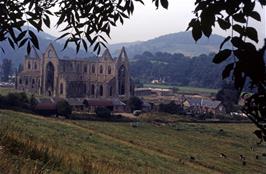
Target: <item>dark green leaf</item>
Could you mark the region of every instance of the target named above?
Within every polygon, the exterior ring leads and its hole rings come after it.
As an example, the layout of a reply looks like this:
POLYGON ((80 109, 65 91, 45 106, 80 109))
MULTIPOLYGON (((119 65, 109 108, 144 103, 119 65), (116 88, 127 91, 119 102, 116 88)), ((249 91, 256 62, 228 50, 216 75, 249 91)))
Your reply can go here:
POLYGON ((34 33, 34 31, 33 33, 30 29, 29 31, 29 35, 31 36, 31 40, 35 48, 39 49, 39 43, 38 39, 34 33))
POLYGON ((2 52, 5 54, 5 50, 1 47, 2 52))
POLYGON ((26 38, 22 40, 19 45, 19 48, 23 46, 26 42, 28 39, 29 38, 26 38))
POLYGON ((155 5, 158 10, 159 4, 159 0, 153 0, 154 3, 155 1, 155 5))
POLYGON ((10 28, 9 31, 9 33, 11 37, 15 44, 16 43, 17 43, 15 34, 13 28, 10 28))
POLYGON ((224 61, 225 60, 231 55, 232 51, 228 49, 224 49, 226 50, 223 50, 217 53, 215 56, 213 60, 214 63, 218 64, 224 61))
POLYGON ((222 73, 222 78, 225 79, 230 76, 230 72, 232 71, 234 67, 234 63, 231 63, 227 65, 224 69, 222 73))
POLYGON ((71 39, 67 39, 65 42, 64 46, 62 50, 62 51, 65 50, 70 40, 71 39))
POLYGON ((239 37, 234 37, 231 39, 231 43, 232 43, 234 47, 240 48, 244 48, 245 44, 243 40, 239 37))
POLYGON ((234 15, 233 14, 233 19, 238 22, 242 23, 246 23, 247 22, 243 13, 241 12, 239 13, 238 13, 234 15))
POLYGON ((79 41, 76 45, 76 53, 78 53, 80 48, 80 43, 79 41))
POLYGON ((250 15, 252 18, 258 21, 261 21, 261 17, 259 13, 255 11, 252 11, 250 15))
POLYGON ((195 18, 191 20, 186 30, 187 31, 192 27, 194 26, 194 23, 198 20, 195 18))
POLYGON ((231 27, 231 23, 230 22, 220 18, 218 18, 218 23, 220 27, 224 30, 226 30, 230 28, 231 27))
POLYGON ((64 21, 65 17, 65 13, 63 11, 60 15, 60 17, 57 22, 57 26, 58 26, 64 21))
POLYGON ((82 40, 83 46, 87 53, 88 49, 87 44, 85 40, 83 38, 82 40))
POLYGON ((195 21, 193 25, 192 31, 192 35, 195 41, 197 42, 202 36, 202 31, 200 26, 200 22, 199 21, 195 21))
POLYGON ((31 51, 31 48, 30 41, 28 41, 27 48, 27 54, 29 55, 31 51))
POLYGON ((246 36, 252 40, 258 43, 258 35, 256 29, 252 27, 247 27, 246 30, 246 36))
POLYGON ((266 0, 259 0, 259 1, 261 4, 262 5, 266 5, 266 0))
POLYGON ((25 35, 27 32, 28 31, 25 31, 21 32, 18 36, 16 40, 17 40, 18 43, 21 39, 23 39, 25 35))
POLYGON ((245 33, 245 29, 238 24, 234 24, 233 26, 233 30, 237 31, 239 34, 243 36, 245 33))
POLYGON ((48 15, 45 15, 45 18, 43 18, 43 21, 48 28, 50 28, 50 19, 48 15))
POLYGON ((168 0, 161 0, 161 4, 163 8, 168 9, 168 0))
POLYGON ((8 41, 10 45, 14 50, 15 48, 15 46, 13 42, 9 37, 8 40, 8 41))
POLYGON ((222 43, 220 45, 220 50, 221 50, 225 43, 229 41, 231 38, 229 35, 228 37, 226 37, 222 43))

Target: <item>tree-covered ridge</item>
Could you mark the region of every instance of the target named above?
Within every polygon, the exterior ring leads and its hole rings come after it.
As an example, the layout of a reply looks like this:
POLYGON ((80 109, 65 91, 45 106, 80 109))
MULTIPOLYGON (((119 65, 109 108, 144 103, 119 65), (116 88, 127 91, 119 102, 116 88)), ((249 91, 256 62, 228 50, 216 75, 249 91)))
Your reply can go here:
POLYGON ((131 72, 134 78, 139 80, 145 83, 150 82, 153 80, 158 80, 165 81, 165 83, 172 84, 188 86, 204 87, 211 88, 219 88, 223 85, 223 81, 220 76, 223 70, 226 63, 221 64, 217 65, 211 62, 214 54, 205 55, 205 54, 195 57, 187 57, 182 54, 175 53, 175 54, 166 53, 158 52, 154 54, 149 52, 145 52, 140 55, 136 55, 131 63, 131 72))

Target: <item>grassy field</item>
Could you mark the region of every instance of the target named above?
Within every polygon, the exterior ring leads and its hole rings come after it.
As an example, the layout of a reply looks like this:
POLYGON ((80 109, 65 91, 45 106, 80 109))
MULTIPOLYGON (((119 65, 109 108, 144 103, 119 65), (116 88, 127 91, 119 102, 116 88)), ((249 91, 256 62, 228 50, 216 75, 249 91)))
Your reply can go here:
POLYGON ((192 93, 203 94, 201 93, 208 94, 216 94, 218 90, 217 89, 201 88, 196 87, 180 86, 165 85, 155 84, 144 84, 144 87, 159 88, 174 88, 172 87, 178 88, 178 93, 192 93))
POLYGON ((15 92, 17 91, 13 88, 8 88, 0 87, 0 95, 7 95, 9 93, 15 92))
POLYGON ((140 123, 138 128, 134 128, 128 123, 97 122, 89 121, 73 121, 61 119, 49 118, 16 112, 12 111, 0 110, 0 173, 101 173, 171 173, 179 174, 190 173, 212 173, 239 173, 253 174, 266 173, 266 157, 262 157, 261 154, 266 152, 266 145, 255 146, 257 140, 252 133, 256 127, 250 124, 201 124, 177 122, 170 125, 158 126, 145 122, 140 123), (244 167, 239 158, 240 153, 246 157, 246 164, 244 167), (227 157, 226 159, 220 158, 219 153, 224 153, 227 157), (249 149, 254 145, 254 151, 249 149), (196 160, 190 160, 192 155, 196 160), (254 157, 260 155, 258 160, 254 157))

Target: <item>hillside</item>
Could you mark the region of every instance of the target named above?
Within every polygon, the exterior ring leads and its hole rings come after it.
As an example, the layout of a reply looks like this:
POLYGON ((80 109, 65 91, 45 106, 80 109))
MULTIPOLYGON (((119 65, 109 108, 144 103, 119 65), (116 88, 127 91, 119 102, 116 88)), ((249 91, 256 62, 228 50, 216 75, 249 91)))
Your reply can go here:
POLYGON ((202 54, 209 54, 209 53, 218 51, 219 47, 221 43, 224 39, 223 37, 215 34, 213 35, 209 38, 204 37, 197 42, 196 44, 194 40, 193 40, 191 32, 187 32, 181 32, 165 35, 152 39, 146 41, 142 41, 129 43, 124 43, 111 45, 109 46, 113 54, 115 54, 116 53, 118 48, 121 48, 121 46, 125 46, 127 51, 130 58, 134 57, 137 54, 141 54, 146 51, 148 51, 152 53, 155 53, 159 51, 161 52, 174 53, 181 53, 187 56, 198 56, 202 54))
POLYGON ((255 150, 251 151, 250 146, 254 145, 257 139, 251 134, 254 130, 254 126, 249 124, 203 124, 185 123, 177 122, 171 125, 167 125, 158 127, 149 123, 141 123, 139 127, 135 128, 131 127, 129 123, 122 123, 83 121, 72 121, 38 116, 10 111, 0 110, 0 173, 89 173, 158 173, 205 173, 237 173, 245 174, 255 173, 257 174, 264 173, 266 169, 266 158, 260 156, 265 151, 266 145, 254 146, 255 150), (239 159, 240 153, 246 157, 246 164, 244 167, 239 159), (224 159, 219 157, 220 153, 224 153, 228 157, 224 159), (259 160, 254 157, 259 154, 259 160), (196 160, 190 159, 192 155, 196 160))

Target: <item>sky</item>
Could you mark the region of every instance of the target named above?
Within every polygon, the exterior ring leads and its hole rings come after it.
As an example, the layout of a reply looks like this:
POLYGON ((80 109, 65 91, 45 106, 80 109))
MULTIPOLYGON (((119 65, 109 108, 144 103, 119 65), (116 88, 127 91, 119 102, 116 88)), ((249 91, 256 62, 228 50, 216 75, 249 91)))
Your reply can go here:
MULTIPOLYGON (((125 20, 124 25, 119 25, 111 29, 111 40, 107 41, 112 44, 115 43, 126 42, 139 41, 143 41, 157 37, 163 35, 176 32, 185 31, 187 27, 189 22, 194 16, 192 12, 195 7, 194 4, 195 0, 169 0, 169 7, 167 11, 161 7, 157 10, 154 4, 152 4, 152 0, 144 0, 145 6, 137 2, 135 4, 135 10, 133 14, 130 18, 125 20)), ((251 25, 255 27, 259 32, 259 38, 263 38, 266 36, 265 21, 266 16, 265 13, 265 9, 263 10, 260 6, 256 6, 256 9, 260 12, 262 17, 263 23, 255 22, 251 21, 251 25)), ((225 36, 226 34, 223 30, 214 29, 214 33, 225 36)), ((56 36, 61 36, 58 32, 54 30, 50 30, 49 33, 56 36)))

